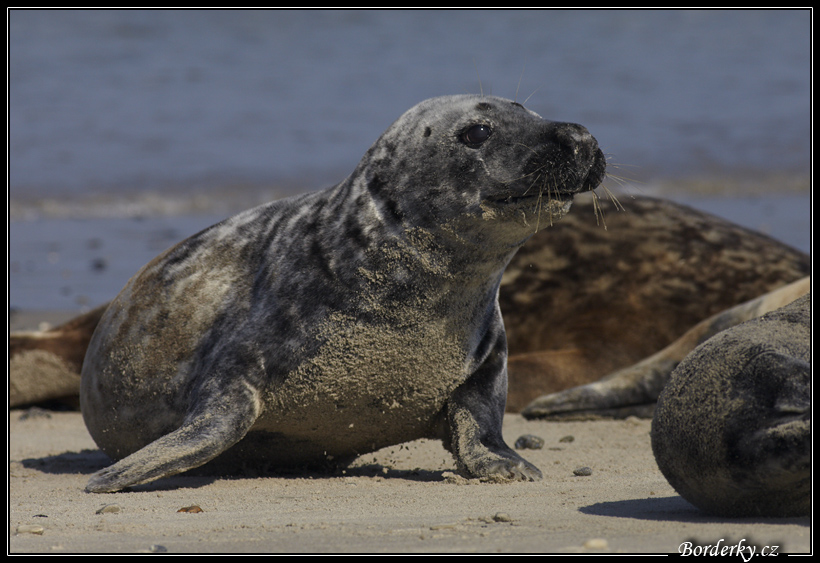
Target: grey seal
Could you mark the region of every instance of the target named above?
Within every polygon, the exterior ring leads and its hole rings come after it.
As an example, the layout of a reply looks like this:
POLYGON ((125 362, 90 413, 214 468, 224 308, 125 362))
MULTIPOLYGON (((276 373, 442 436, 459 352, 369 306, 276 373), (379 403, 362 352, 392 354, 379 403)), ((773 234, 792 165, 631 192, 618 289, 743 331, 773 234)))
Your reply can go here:
POLYGON ((811 299, 808 293, 782 308, 722 332, 700 345, 681 362, 660 394, 652 423, 651 444, 658 466, 669 482, 683 498, 707 513, 733 517, 763 516, 778 517, 810 515, 811 507, 811 299))
MULTIPOLYGON (((730 311, 733 306, 762 296, 810 273, 810 256, 766 236, 681 204, 645 196, 628 196, 621 207, 589 191, 574 198, 571 212, 546 230, 542 228, 514 255, 501 280, 499 302, 505 325, 508 348, 507 412, 518 412, 539 397, 597 381, 608 374, 641 363, 596 386, 587 403, 573 403, 573 392, 542 400, 527 413, 553 417, 636 413, 637 407, 649 417, 658 393, 646 395, 645 390, 660 390, 674 366, 703 338, 752 317, 730 311), (687 330, 719 312, 720 319, 684 337, 687 330), (671 345, 667 353, 650 367, 643 360, 671 345), (609 406, 593 401, 603 393, 609 406)), ((81 366, 91 336, 107 304, 48 330, 10 333, 9 346, 9 405, 15 407, 52 401, 77 405, 81 366)), ((781 306, 768 300, 755 310, 760 314, 781 306)))
POLYGON ((567 213, 574 194, 596 188, 605 175, 605 159, 594 137, 582 126, 545 120, 516 102, 494 97, 466 95, 429 99, 408 110, 375 142, 349 177, 332 188, 266 204, 240 214, 192 236, 154 259, 136 274, 105 311, 91 339, 82 367, 80 402, 87 428, 100 449, 118 462, 92 476, 86 490, 106 493, 185 471, 212 461, 236 465, 248 459, 278 466, 347 461, 378 448, 424 437, 438 438, 452 452, 460 472, 468 476, 538 480, 541 472, 506 445, 501 434, 506 388, 506 338, 496 295, 504 269, 519 247, 539 229, 567 213))

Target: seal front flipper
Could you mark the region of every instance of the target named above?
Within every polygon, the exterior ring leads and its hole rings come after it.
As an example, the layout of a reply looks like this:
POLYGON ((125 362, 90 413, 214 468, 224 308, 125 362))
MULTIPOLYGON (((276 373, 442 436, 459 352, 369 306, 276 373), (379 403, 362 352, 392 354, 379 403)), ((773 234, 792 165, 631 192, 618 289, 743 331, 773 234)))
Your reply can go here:
POLYGON ((446 448, 453 453, 460 473, 468 477, 487 478, 499 477, 504 479, 534 481, 543 478, 540 470, 520 456, 505 443, 502 434, 502 426, 506 394, 506 345, 503 337, 496 345, 495 349, 476 372, 451 395, 446 408, 447 422, 447 435, 443 441, 446 448))

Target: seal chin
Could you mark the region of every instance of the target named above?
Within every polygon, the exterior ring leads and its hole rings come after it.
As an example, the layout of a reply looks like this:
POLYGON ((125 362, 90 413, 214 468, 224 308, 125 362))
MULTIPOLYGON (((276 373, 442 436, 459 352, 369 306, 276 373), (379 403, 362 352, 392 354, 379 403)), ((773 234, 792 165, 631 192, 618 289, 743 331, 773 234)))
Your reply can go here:
POLYGON ((525 225, 537 218, 548 218, 550 222, 559 220, 569 212, 573 199, 573 194, 556 194, 552 193, 528 196, 513 196, 497 199, 491 202, 494 207, 505 212, 512 212, 521 214, 525 219, 525 225))
MULTIPOLYGON (((520 196, 510 195, 502 197, 494 198, 490 200, 493 204, 504 206, 550 205, 571 203, 576 192, 557 192, 552 190, 548 193, 534 193, 520 196)), ((588 188, 580 191, 586 191, 594 188, 588 188)))
POLYGON ((565 199, 556 198, 552 198, 542 203, 539 211, 542 216, 545 215, 551 219, 549 220, 556 220, 560 219, 568 213, 572 204, 573 200, 571 196, 570 196, 565 199))

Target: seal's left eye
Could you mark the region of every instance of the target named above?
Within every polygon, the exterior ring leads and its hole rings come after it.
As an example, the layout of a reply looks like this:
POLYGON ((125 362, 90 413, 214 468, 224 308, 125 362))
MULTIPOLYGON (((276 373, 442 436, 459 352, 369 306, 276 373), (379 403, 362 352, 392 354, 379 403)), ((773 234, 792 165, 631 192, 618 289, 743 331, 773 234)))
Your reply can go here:
POLYGON ((466 145, 472 148, 476 148, 482 144, 488 139, 492 132, 492 129, 486 125, 473 125, 462 132, 461 139, 466 145))

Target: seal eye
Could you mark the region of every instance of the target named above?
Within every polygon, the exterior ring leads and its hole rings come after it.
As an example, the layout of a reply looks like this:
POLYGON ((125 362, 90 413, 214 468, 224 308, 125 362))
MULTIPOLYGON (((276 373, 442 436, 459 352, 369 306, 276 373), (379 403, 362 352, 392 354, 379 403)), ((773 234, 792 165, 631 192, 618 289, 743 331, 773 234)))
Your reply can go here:
POLYGON ((477 148, 487 140, 493 131, 489 126, 480 124, 471 126, 462 132, 460 138, 466 145, 472 148, 477 148))

